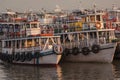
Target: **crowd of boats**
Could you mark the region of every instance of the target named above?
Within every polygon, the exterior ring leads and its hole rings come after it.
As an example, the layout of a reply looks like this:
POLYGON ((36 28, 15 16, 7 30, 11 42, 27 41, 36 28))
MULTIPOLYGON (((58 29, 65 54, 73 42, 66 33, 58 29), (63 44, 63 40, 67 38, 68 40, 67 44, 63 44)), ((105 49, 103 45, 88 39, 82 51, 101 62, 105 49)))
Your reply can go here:
POLYGON ((36 13, 31 11, 25 13, 15 12, 14 12, 9 9, 8 8, 7 12, 2 12, 0 16, 0 58, 3 62, 17 64, 58 64, 60 61, 62 59, 66 61, 77 62, 104 62, 111 63, 116 54, 117 56, 115 57, 119 57, 120 51, 119 43, 120 27, 120 10, 114 6, 111 10, 98 10, 95 8, 92 10, 76 10, 69 12, 64 11, 57 6, 57 7, 54 12, 47 12, 45 11, 40 13, 36 13))

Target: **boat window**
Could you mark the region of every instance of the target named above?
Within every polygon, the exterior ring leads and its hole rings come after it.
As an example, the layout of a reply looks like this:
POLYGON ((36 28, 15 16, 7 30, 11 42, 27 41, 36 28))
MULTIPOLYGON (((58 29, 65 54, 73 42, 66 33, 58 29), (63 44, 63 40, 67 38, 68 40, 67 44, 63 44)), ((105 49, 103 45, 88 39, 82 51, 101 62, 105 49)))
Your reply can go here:
POLYGON ((58 43, 58 38, 55 38, 54 36, 54 41, 57 45, 58 43))
POLYGON ((28 24, 26 24, 26 28, 30 28, 30 25, 28 24))
POLYGON ((100 15, 96 15, 96 20, 99 21, 100 21, 100 15))
POLYGON ((109 42, 109 31, 105 31, 103 32, 99 32, 99 42, 102 44, 107 44, 105 43, 109 42))
POLYGON ((15 27, 15 32, 18 32, 20 27, 20 25, 16 24, 15 27))
POLYGON ((86 22, 86 18, 84 17, 80 18, 82 19, 82 22, 86 22))
POLYGON ((8 25, 9 27, 9 32, 13 32, 14 30, 14 25, 10 24, 8 25))
POLYGON ((4 47, 8 47, 8 41, 5 41, 4 47))
POLYGON ((37 24, 31 24, 31 28, 37 28, 37 24))
POLYGON ((70 42, 70 39, 71 35, 67 34, 65 34, 64 37, 65 42, 70 42))
POLYGON ((49 44, 52 45, 53 43, 51 37, 49 40, 49 44))
POLYGON ((8 44, 10 45, 7 46, 11 47, 11 41, 10 40, 8 44))
POLYGON ((99 32, 99 37, 105 37, 105 32, 99 32))
POLYGON ((46 38, 41 38, 41 48, 43 49, 47 40, 46 38))
POLYGON ((20 46, 25 47, 25 41, 24 40, 20 41, 22 42, 22 45, 20 46))
POLYGON ((74 41, 78 41, 79 39, 78 38, 78 34, 76 34, 74 36, 73 35, 74 41))
POLYGON ((92 39, 97 38, 97 36, 96 32, 91 32, 90 34, 89 32, 89 36, 90 40, 92 38, 94 38, 92 39))
POLYGON ((95 16, 93 15, 94 16, 90 16, 90 21, 94 22, 95 20, 95 16))
POLYGON ((27 47, 30 47, 35 45, 32 43, 32 39, 28 39, 27 42, 27 47))
POLYGON ((109 31, 109 35, 111 40, 115 38, 114 31, 109 31))
POLYGON ((17 41, 16 47, 19 48, 19 42, 21 41, 17 40, 16 43, 17 41))
POLYGON ((12 41, 13 45, 12 47, 15 47, 15 41, 12 41))
POLYGON ((39 38, 37 39, 35 39, 35 46, 39 46, 39 38))
POLYGON ((42 41, 43 44, 45 44, 47 40, 47 38, 43 38, 42 41))

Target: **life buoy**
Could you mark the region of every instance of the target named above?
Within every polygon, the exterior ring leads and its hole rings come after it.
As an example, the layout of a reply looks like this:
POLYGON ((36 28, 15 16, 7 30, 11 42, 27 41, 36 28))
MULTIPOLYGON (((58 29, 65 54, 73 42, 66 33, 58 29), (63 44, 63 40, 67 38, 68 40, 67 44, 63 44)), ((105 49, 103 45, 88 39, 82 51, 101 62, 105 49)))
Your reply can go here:
POLYGON ((72 49, 72 54, 75 55, 79 54, 79 48, 75 47, 72 49))
POLYGON ((30 52, 26 54, 26 59, 27 61, 31 61, 33 57, 32 53, 30 52))
POLYGON ((88 47, 83 47, 82 50, 82 54, 84 55, 88 55, 90 51, 88 47))
POLYGON ((20 61, 23 62, 25 61, 25 52, 23 53, 21 53, 20 57, 20 61))
POLYGON ((97 29, 101 29, 101 23, 100 22, 96 22, 96 23, 95 25, 97 29))
POLYGON ((17 61, 19 61, 20 57, 20 53, 16 53, 14 56, 14 60, 17 61))
POLYGON ((92 48, 92 52, 94 53, 98 53, 100 50, 100 46, 98 45, 93 45, 92 48))
POLYGON ((56 54, 61 54, 63 51, 63 47, 60 45, 55 45, 54 44, 53 49, 56 54))

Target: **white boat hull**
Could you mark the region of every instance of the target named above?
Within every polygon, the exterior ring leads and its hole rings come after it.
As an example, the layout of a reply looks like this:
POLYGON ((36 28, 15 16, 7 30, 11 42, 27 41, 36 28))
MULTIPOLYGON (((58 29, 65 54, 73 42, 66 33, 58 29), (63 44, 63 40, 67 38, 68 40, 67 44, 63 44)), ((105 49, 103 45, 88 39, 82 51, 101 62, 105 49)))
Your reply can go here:
POLYGON ((75 62, 97 62, 110 63, 113 61, 115 51, 116 47, 116 44, 114 44, 114 46, 110 48, 108 48, 101 50, 97 53, 90 52, 88 55, 84 55, 81 53, 80 53, 77 55, 69 54, 69 55, 64 57, 65 62, 66 61, 75 62))
POLYGON ((43 64, 58 64, 61 58, 61 55, 52 54, 52 55, 43 56, 38 58, 39 59, 34 58, 30 61, 23 61, 25 62, 17 61, 13 61, 13 63, 22 64, 38 64, 36 65, 43 64))
MULTIPOLYGON (((41 64, 46 65, 56 65, 60 62, 61 58, 62 55, 60 54, 61 55, 52 54, 50 55, 48 55, 37 58, 34 58, 30 61, 25 61, 27 60, 23 61, 19 61, 21 60, 15 61, 14 60, 10 63, 15 64, 23 64, 28 65, 26 64, 30 65, 28 64, 33 65, 43 65, 41 64)), ((8 63, 10 62, 4 61, 2 62, 8 63)))

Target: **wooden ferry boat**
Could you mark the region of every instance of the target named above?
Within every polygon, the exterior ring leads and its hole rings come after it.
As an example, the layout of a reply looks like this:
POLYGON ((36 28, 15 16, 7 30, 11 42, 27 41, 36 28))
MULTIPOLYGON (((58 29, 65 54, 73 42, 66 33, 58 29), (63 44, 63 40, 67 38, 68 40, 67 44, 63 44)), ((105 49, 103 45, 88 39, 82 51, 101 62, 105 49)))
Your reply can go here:
POLYGON ((60 36, 55 36, 48 32, 49 33, 42 32, 40 26, 40 22, 34 21, 30 22, 22 22, 24 23, 16 22, 4 22, 0 23, 0 55, 0 59, 5 62, 9 63, 18 64, 38 64, 36 65, 43 64, 58 64, 61 59, 63 49, 61 45, 60 38, 60 36))
MULTIPOLYGON (((63 59, 67 61, 78 62, 108 62, 108 63, 112 62, 116 48, 116 38, 114 33, 114 29, 110 28, 109 25, 108 26, 104 26, 108 24, 107 23, 105 23, 103 18, 104 12, 100 13, 101 12, 94 11, 85 13, 81 12, 80 13, 78 12, 70 13, 72 14, 66 16, 62 16, 62 14, 59 14, 59 16, 55 16, 51 15, 53 17, 49 17, 48 20, 50 18, 54 19, 52 24, 51 21, 46 23, 46 21, 44 24, 40 25, 40 22, 36 21, 24 23, 19 23, 23 26, 20 28, 13 27, 11 27, 7 30, 3 28, 2 30, 3 30, 1 41, 1 58, 4 62, 7 58, 8 60, 10 59, 10 62, 15 63, 19 63, 36 64, 49 63, 53 63, 57 64, 59 61, 61 57, 61 55, 58 55, 54 54, 54 56, 51 55, 45 55, 50 53, 52 49, 53 52, 52 53, 57 53, 57 54, 62 53, 64 53, 64 55, 63 59), (23 62, 19 61, 15 61, 16 58, 18 58, 18 56, 16 56, 18 52, 23 56, 24 54, 27 55, 27 52, 32 52, 32 56, 33 56, 31 61, 25 61, 23 62), (35 57, 37 51, 38 54, 38 51, 34 50, 34 46, 35 48, 37 43, 39 43, 40 50, 39 53, 39 60, 38 57, 35 57), (8 50, 8 51, 4 50, 4 47, 9 46, 7 45, 11 44, 9 49, 8 50), (28 50, 23 54, 22 49, 28 50), (40 53, 45 53, 44 56, 41 57, 40 53), (45 43, 44 47, 42 49, 42 43, 45 43), (24 48, 20 47, 24 44, 24 48), (52 48, 46 48, 50 46, 52 46, 52 48), (6 57, 6 54, 9 54, 9 56, 6 57), (57 47, 55 46, 54 48, 54 44, 58 46, 57 47), (12 55, 12 58, 8 58, 11 57, 11 54, 12 54, 12 55), (5 32, 10 32, 9 34, 5 32), (7 35, 7 38, 4 37, 7 35), (11 53, 14 53, 15 53, 15 57, 14 54, 13 54, 11 53), (9 51, 10 49, 12 52, 9 51), (59 36, 61 37, 56 37, 59 36), (17 44, 19 43, 20 45, 17 44), (10 48, 12 47, 13 49, 10 48), (18 49, 19 47, 19 51, 18 49), (43 63, 42 61, 43 59, 43 63)), ((26 57, 25 60, 27 60, 26 57)))
POLYGON ((115 29, 115 36, 119 39, 118 42, 115 53, 115 57, 113 58, 117 59, 118 58, 119 60, 120 56, 120 38, 119 40, 120 36, 120 16, 119 18, 120 14, 120 10, 117 6, 113 5, 112 8, 113 9, 108 9, 107 11, 107 15, 103 17, 110 22, 109 25, 113 28, 115 29))
POLYGON ((56 34, 61 36, 62 44, 64 48, 64 60, 74 62, 106 62, 111 63, 114 57, 114 55, 116 47, 116 43, 112 42, 115 38, 114 31, 113 29, 101 29, 103 30, 99 30, 83 31, 72 32, 62 33, 57 33, 59 34, 56 34))
POLYGON ((63 26, 59 26, 61 25, 61 21, 58 25, 59 27, 54 26, 55 34, 61 36, 61 42, 62 44, 64 49, 63 54, 64 52, 64 57, 63 59, 67 61, 76 62, 104 62, 111 63, 113 61, 114 55, 116 48, 117 43, 115 42, 116 40, 115 34, 113 29, 109 27, 105 26, 107 24, 103 21, 103 17, 104 13, 102 12, 95 12, 91 13, 91 12, 86 15, 83 15, 85 14, 80 15, 78 20, 74 18, 69 21, 65 21, 62 25, 63 26))

